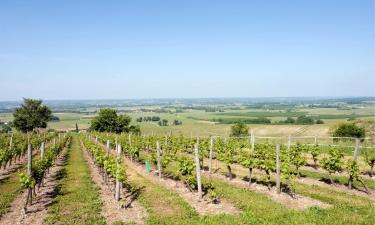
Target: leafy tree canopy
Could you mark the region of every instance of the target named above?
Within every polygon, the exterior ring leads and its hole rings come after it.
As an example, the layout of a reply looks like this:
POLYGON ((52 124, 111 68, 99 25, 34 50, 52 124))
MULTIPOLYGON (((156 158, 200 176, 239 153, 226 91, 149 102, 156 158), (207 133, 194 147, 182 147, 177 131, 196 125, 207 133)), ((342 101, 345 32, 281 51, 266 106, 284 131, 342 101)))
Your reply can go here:
POLYGON ((243 136, 247 136, 248 134, 249 129, 248 126, 247 126, 242 122, 238 122, 232 126, 231 127, 231 136, 236 136, 234 137, 243 136))
POLYGON ((25 132, 32 131, 37 128, 47 128, 47 122, 51 120, 52 116, 51 110, 46 106, 42 104, 42 100, 30 99, 24 98, 23 104, 15 109, 15 111, 13 114, 14 118, 13 122, 13 126, 20 131, 25 132))
POLYGON ((365 129, 356 125, 357 124, 351 123, 345 123, 341 124, 334 130, 333 135, 335 137, 352 137, 361 138, 365 137, 365 129))
POLYGON ((125 115, 117 115, 117 111, 113 109, 107 109, 101 109, 98 116, 97 116, 91 121, 91 125, 90 129, 95 130, 101 132, 109 132, 120 133, 125 132, 140 133, 140 129, 139 126, 134 126, 130 125, 131 119, 129 116, 125 115))

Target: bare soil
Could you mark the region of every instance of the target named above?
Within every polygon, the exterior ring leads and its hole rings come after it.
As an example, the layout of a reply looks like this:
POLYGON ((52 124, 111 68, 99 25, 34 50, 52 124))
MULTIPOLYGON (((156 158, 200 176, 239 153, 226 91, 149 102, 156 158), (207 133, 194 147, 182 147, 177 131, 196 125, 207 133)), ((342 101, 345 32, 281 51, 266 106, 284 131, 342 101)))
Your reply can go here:
POLYGON ((99 188, 100 199, 101 199, 103 204, 102 209, 102 214, 108 224, 111 224, 115 222, 131 223, 138 224, 145 224, 145 218, 147 218, 147 212, 145 208, 140 205, 138 201, 134 198, 133 194, 128 192, 125 188, 121 189, 123 190, 121 194, 122 202, 126 202, 126 208, 120 206, 121 202, 117 202, 114 198, 113 192, 109 186, 104 183, 103 179, 93 161, 85 149, 84 154, 85 159, 88 163, 90 170, 92 179, 99 188))

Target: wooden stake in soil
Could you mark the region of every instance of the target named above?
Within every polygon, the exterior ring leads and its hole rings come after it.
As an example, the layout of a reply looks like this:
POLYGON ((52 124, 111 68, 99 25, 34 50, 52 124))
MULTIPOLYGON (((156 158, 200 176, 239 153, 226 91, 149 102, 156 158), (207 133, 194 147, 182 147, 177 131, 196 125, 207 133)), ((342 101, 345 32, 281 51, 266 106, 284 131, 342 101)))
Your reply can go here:
POLYGON ((213 149, 214 141, 213 143, 213 138, 211 137, 210 141, 210 145, 209 160, 209 172, 211 175, 212 171, 212 161, 213 149))
MULTIPOLYGON (((353 163, 356 163, 358 157, 359 143, 359 139, 357 138, 356 137, 355 146, 353 157, 353 163)), ((353 178, 351 174, 349 177, 348 185, 349 189, 352 189, 352 186, 353 178)))
POLYGON ((109 157, 110 151, 110 142, 111 141, 107 140, 106 145, 106 156, 109 157))
POLYGON ((95 140, 95 144, 98 144, 98 136, 96 134, 95 140))
POLYGON ((196 171, 197 179, 198 191, 199 199, 203 198, 202 197, 202 193, 201 176, 201 172, 199 160, 199 153, 198 144, 196 144, 194 145, 195 149, 195 157, 196 171))
MULTIPOLYGON (((115 197, 116 201, 119 201, 120 199, 120 188, 121 186, 119 181, 116 177, 115 197)), ((117 148, 117 168, 116 175, 118 175, 119 171, 118 169, 120 165, 119 166, 119 161, 121 158, 121 145, 118 145, 117 148)))
MULTIPOLYGON (((32 174, 32 146, 29 142, 28 146, 27 157, 28 161, 27 166, 27 172, 28 176, 31 176, 32 174)), ((29 201, 31 206, 32 202, 32 189, 30 186, 28 189, 28 193, 25 206, 25 209, 29 201)))
POLYGON ((160 179, 162 176, 162 168, 161 164, 160 149, 160 144, 158 140, 157 143, 157 158, 158 174, 160 179))
POLYGON ((277 193, 280 193, 281 192, 280 179, 280 146, 278 143, 276 146, 276 183, 277 193))
POLYGON ((44 158, 45 146, 45 142, 42 142, 40 150, 40 156, 42 160, 44 158))
MULTIPOLYGON (((13 147, 13 132, 10 138, 9 149, 10 153, 11 152, 13 147)), ((12 163, 12 157, 9 162, 9 167, 12 163)))

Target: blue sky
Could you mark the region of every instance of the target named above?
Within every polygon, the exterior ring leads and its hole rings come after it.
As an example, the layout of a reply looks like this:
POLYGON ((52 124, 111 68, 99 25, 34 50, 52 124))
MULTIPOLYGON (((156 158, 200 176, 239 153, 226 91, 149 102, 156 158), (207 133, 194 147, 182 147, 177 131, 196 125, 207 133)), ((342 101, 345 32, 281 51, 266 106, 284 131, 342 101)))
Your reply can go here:
POLYGON ((344 96, 375 96, 374 59, 374 4, 372 0, 350 1, 335 0, 211 1, 34 1, 15 1, 1 0, 0 8, 0 100, 18 100, 23 97, 50 99, 84 99, 205 97, 344 96))

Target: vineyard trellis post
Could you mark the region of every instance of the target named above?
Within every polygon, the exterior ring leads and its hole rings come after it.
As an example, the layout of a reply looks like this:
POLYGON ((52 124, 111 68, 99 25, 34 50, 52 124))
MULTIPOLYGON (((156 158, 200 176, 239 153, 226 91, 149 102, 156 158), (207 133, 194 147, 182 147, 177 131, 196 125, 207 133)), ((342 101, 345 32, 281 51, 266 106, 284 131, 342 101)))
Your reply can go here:
POLYGON ((118 176, 120 163, 119 162, 121 158, 121 145, 117 145, 117 157, 116 172, 116 179, 115 196, 115 200, 118 201, 120 200, 120 182, 118 178, 117 177, 118 176))
MULTIPOLYGON (((27 159, 27 174, 30 178, 32 175, 32 146, 30 142, 29 137, 28 138, 28 142, 27 159)), ((30 201, 30 206, 32 203, 32 187, 30 187, 29 186, 26 200, 25 209, 27 205, 30 201)))
MULTIPOLYGON (((10 153, 11 152, 13 147, 13 132, 10 138, 9 149, 10 153)), ((9 162, 9 166, 11 166, 12 162, 12 157, 9 162)), ((15 160, 16 162, 16 157, 15 160)))
POLYGON ((355 141, 355 146, 354 150, 353 161, 357 161, 359 148, 359 141, 360 143, 359 138, 356 138, 355 141))
POLYGON ((198 190, 198 194, 200 200, 202 197, 202 193, 201 176, 201 172, 199 158, 199 151, 198 144, 195 144, 194 146, 195 152, 195 156, 196 172, 197 180, 198 190))
MULTIPOLYGON (((357 137, 355 140, 355 144, 353 156, 353 163, 356 163, 358 157, 359 145, 359 140, 357 137)), ((352 185, 353 179, 352 174, 351 176, 350 174, 348 183, 349 189, 352 189, 352 185)))
POLYGON ((214 142, 212 141, 214 141, 212 137, 211 137, 210 141, 210 145, 209 160, 209 172, 211 176, 212 170, 212 162, 213 148, 214 142))
MULTIPOLYGON (((108 159, 110 155, 110 143, 109 139, 107 139, 106 146, 106 158, 108 159)), ((108 174, 109 173, 105 172, 105 183, 108 183, 108 174)), ((108 133, 107 136, 108 138, 108 133)))
POLYGON ((159 158, 161 158, 160 154, 161 156, 160 151, 160 144, 158 140, 157 143, 157 159, 158 175, 160 179, 162 176, 162 172, 161 159, 159 158))
POLYGON ((56 145, 56 138, 54 136, 53 143, 54 148, 56 145))
POLYGON ((276 183, 277 193, 280 193, 281 192, 280 179, 280 144, 277 144, 276 147, 276 183))
POLYGON ((107 139, 106 146, 106 157, 109 157, 110 151, 110 143, 109 139, 107 139))
POLYGON ((40 152, 40 156, 42 160, 44 158, 45 146, 45 142, 43 142, 41 143, 40 152))
POLYGON ((95 141, 96 146, 98 143, 98 136, 96 134, 95 141))

